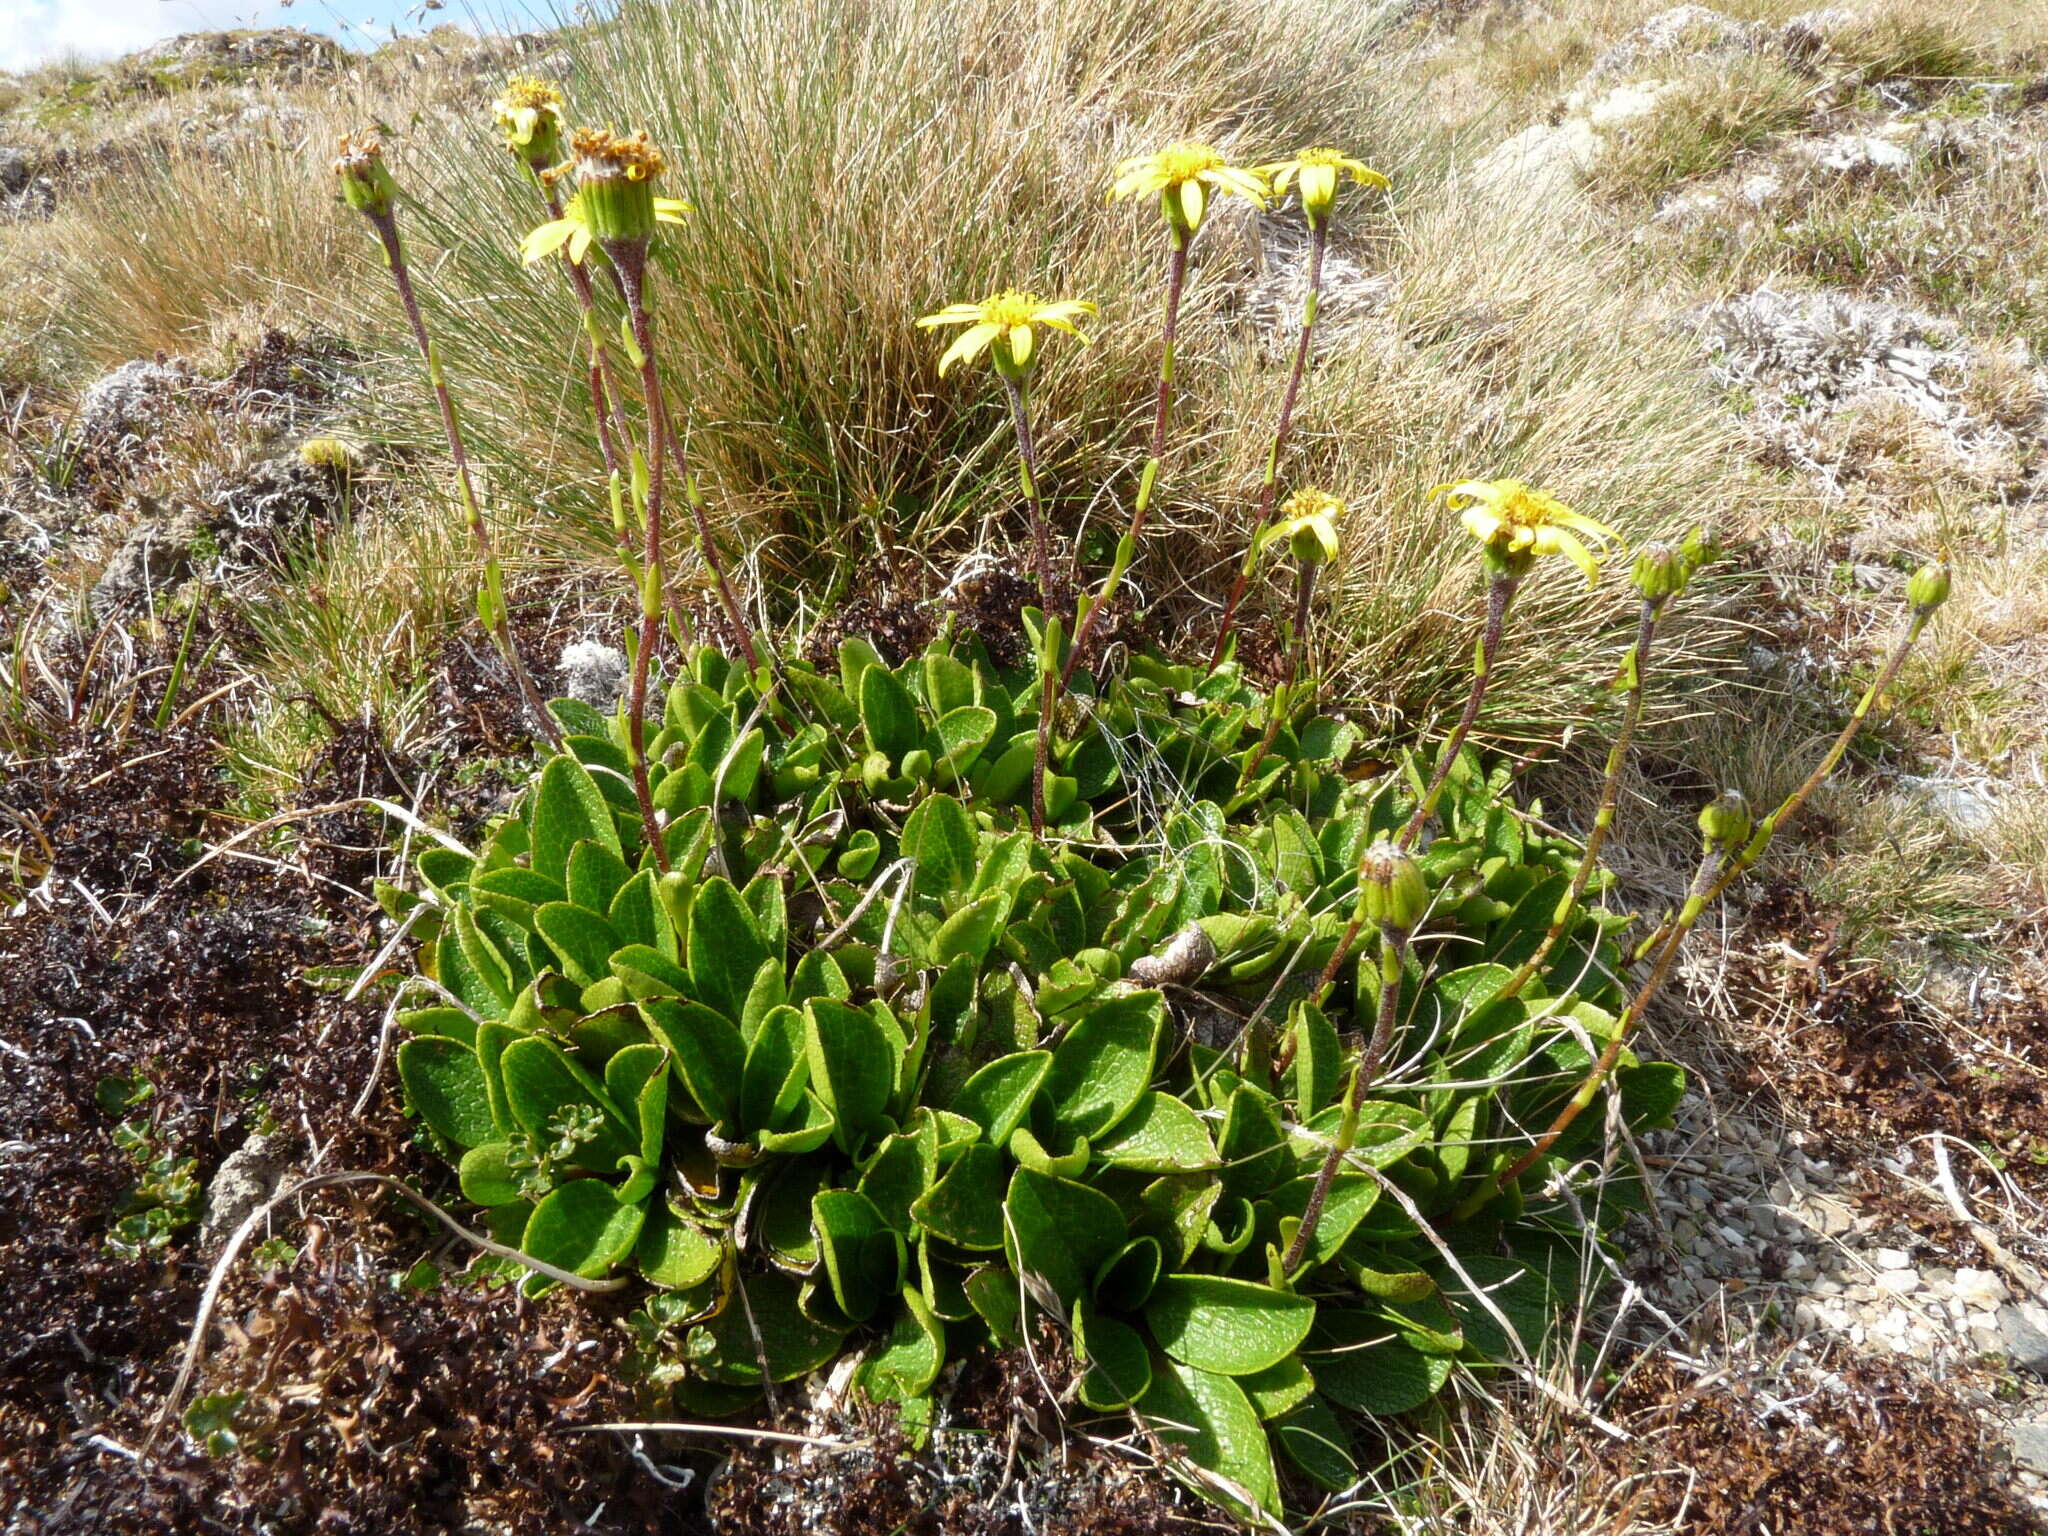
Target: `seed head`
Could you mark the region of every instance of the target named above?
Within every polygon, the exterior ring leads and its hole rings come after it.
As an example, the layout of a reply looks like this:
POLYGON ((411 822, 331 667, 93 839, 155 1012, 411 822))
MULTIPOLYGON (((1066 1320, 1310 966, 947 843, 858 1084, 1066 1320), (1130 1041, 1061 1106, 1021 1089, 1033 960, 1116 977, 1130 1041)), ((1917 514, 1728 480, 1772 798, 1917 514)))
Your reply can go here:
POLYGON ((1360 911, 1365 921, 1403 933, 1412 932, 1429 905, 1429 892, 1421 871, 1411 856, 1383 836, 1368 849, 1360 865, 1360 911))
POLYGON ((381 142, 373 136, 343 134, 332 167, 339 178, 343 197, 350 207, 372 218, 388 217, 398 195, 398 187, 384 162, 381 142))

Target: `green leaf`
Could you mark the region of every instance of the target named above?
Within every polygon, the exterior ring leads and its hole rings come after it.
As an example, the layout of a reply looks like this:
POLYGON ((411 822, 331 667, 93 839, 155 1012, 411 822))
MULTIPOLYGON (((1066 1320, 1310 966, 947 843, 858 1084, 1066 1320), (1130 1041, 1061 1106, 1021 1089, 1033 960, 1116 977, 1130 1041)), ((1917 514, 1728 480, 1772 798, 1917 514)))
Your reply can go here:
POLYGON ((919 1117, 916 1130, 897 1133, 885 1139, 863 1166, 857 1190, 872 1201, 886 1223, 908 1237, 913 1235, 910 1212, 913 1204, 932 1186, 937 1172, 938 1135, 935 1123, 927 1115, 919 1117))
POLYGON ((1098 1004, 1070 1029, 1055 1052, 1046 1086, 1058 1122, 1071 1133, 1093 1138, 1115 1126, 1137 1103, 1151 1081, 1156 1048, 1164 1023, 1164 1001, 1158 991, 1139 991, 1098 1004))
POLYGON ((803 1313, 798 1304, 798 1283, 777 1270, 742 1275, 738 1294, 712 1319, 690 1333, 684 1354, 695 1369, 716 1383, 759 1387, 763 1376, 760 1362, 765 1356, 768 1378, 781 1383, 805 1375, 830 1361, 842 1346, 845 1330, 821 1325, 803 1313))
POLYGON ((804 1019, 796 1009, 786 1006, 772 1009, 763 1017, 747 1047, 741 1082, 738 1125, 750 1133, 781 1126, 800 1104, 808 1077, 804 1019))
POLYGON ((901 841, 903 853, 917 861, 911 888, 920 895, 943 896, 964 890, 975 874, 976 837, 974 827, 960 801, 944 793, 929 796, 905 820, 901 841))
POLYGON ((632 1251, 646 1215, 643 1205, 619 1203, 608 1185, 598 1179, 579 1179, 561 1185, 538 1202, 526 1227, 522 1247, 527 1254, 588 1278, 600 1278, 632 1251))
POLYGON ((740 1101, 745 1053, 738 1028, 723 1015, 699 1003, 652 998, 640 1005, 641 1017, 673 1054, 676 1070, 698 1105, 718 1123, 736 1129, 740 1126, 740 1101))
POLYGON ((1410 1411, 1431 1399, 1449 1377, 1453 1359, 1446 1355, 1424 1355, 1395 1334, 1390 1324, 1365 1312, 1325 1310, 1303 1354, 1303 1362, 1313 1374, 1322 1395, 1356 1412, 1389 1415, 1410 1411))
POLYGON ((1223 1163, 1222 1176, 1226 1192, 1243 1199, 1257 1199, 1286 1177, 1291 1168, 1287 1139, 1272 1098, 1250 1084, 1239 1083, 1227 1101, 1223 1127, 1216 1141, 1223 1163))
POLYGON ((403 1042, 397 1053, 397 1067, 408 1105, 435 1131, 461 1147, 477 1147, 494 1140, 498 1133, 491 1110, 484 1072, 473 1049, 441 1036, 423 1036, 403 1042))
POLYGON ((919 1290, 906 1285, 901 1292, 902 1309, 897 1315, 887 1340, 864 1360, 855 1379, 871 1398, 884 1401, 901 1401, 928 1392, 945 1362, 944 1329, 919 1290))
POLYGON ((663 1200, 652 1202, 634 1249, 634 1259, 643 1276, 652 1284, 669 1289, 688 1289, 708 1281, 717 1271, 727 1251, 723 1242, 674 1212, 663 1200))
POLYGON ((1168 1354, 1188 1365, 1229 1375, 1247 1375, 1267 1369, 1295 1352, 1307 1334, 1316 1314, 1312 1299, 1244 1280, 1182 1274, 1161 1278, 1144 1312, 1154 1337, 1168 1354))
POLYGON ((1076 1304, 1072 1317, 1075 1360, 1085 1368, 1077 1389, 1081 1402, 1099 1412, 1113 1411, 1143 1398, 1151 1385, 1152 1373, 1148 1349, 1139 1333, 1121 1320, 1099 1314, 1086 1300, 1076 1304))
POLYGON ((773 957, 758 931, 755 917, 730 881, 714 875, 697 886, 692 909, 688 941, 688 967, 695 996, 732 1019, 740 1018, 756 975, 763 963, 773 957))
MULTIPOLYGON (((1377 1204, 1381 1185, 1368 1174, 1340 1172, 1332 1178, 1306 1257, 1311 1268, 1334 1259, 1354 1231, 1377 1204)), ((1301 1220, 1319 1175, 1304 1175, 1274 1190, 1264 1203, 1264 1210, 1277 1224, 1282 1217, 1301 1220)), ((1282 1223, 1274 1235, 1285 1247, 1292 1242, 1293 1228, 1282 1223)))
POLYGON ((988 955, 1008 915, 1012 898, 1007 892, 990 894, 972 902, 952 913, 939 928, 931 943, 929 958, 934 965, 944 966, 965 955, 978 966, 988 955))
POLYGON ((969 704, 955 708, 942 715, 934 725, 932 750, 935 758, 955 774, 965 774, 980 756, 994 736, 998 726, 997 715, 987 707, 969 704))
POLYGON ((1004 1203, 1006 1252, 1014 1269, 1032 1272, 1053 1289, 1064 1311, 1079 1298, 1101 1264, 1124 1245, 1129 1233, 1124 1219, 1113 1200, 1097 1191, 1066 1179, 1020 1167, 1014 1174, 1004 1203))
POLYGON ((849 1156, 883 1124, 886 1109, 893 1095, 901 1056, 901 1043, 891 1040, 871 1014, 829 998, 814 998, 805 1005, 806 1052, 812 1089, 834 1118, 833 1139, 849 1156))
POLYGON ((1240 1378, 1239 1383, 1262 1420, 1272 1420, 1284 1414, 1309 1397, 1315 1391, 1315 1382, 1297 1355, 1291 1354, 1266 1369, 1240 1378))
POLYGON ((577 1148, 569 1161, 594 1172, 613 1174, 620 1159, 638 1152, 638 1132, 629 1133, 622 1115, 593 1078, 572 1063, 552 1040, 537 1036, 517 1038, 503 1048, 500 1063, 508 1105, 516 1121, 535 1138, 550 1142, 556 1134, 554 1123, 563 1111, 595 1106, 600 1112, 592 1139, 577 1148))
POLYGON ((578 844, 570 852, 566 885, 568 901, 599 915, 606 914, 618 893, 632 875, 617 850, 593 841, 578 844))
POLYGON ((643 869, 628 880, 615 896, 607 915, 609 923, 624 945, 650 948, 673 959, 676 943, 675 933, 658 906, 655 891, 655 875, 651 869, 643 869))
POLYGON ((532 869, 566 886, 571 851, 578 841, 591 840, 603 845, 616 855, 622 854, 622 847, 609 805, 586 769, 572 756, 560 755, 550 759, 542 771, 532 807, 532 869))
POLYGON ((1013 1132, 1025 1119, 1036 1096, 1048 1075, 1054 1058, 1046 1051, 1025 1051, 998 1058, 972 1074, 948 1108, 978 1124, 990 1143, 1006 1147, 1013 1132))
POLYGON ((904 754, 921 745, 924 733, 920 726, 914 700, 902 683, 885 665, 869 665, 861 672, 859 682, 860 713, 870 747, 887 754, 892 761, 899 761, 904 754))
POLYGON ((1138 1406, 1141 1414, 1162 1439, 1183 1447, 1196 1465, 1221 1478, 1257 1508, 1277 1517, 1280 1509, 1278 1485, 1269 1442, 1256 1412, 1238 1384, 1228 1377, 1162 1359, 1155 1369, 1151 1386, 1138 1406))
POLYGON ((1288 1090, 1294 1102, 1299 1120, 1309 1118, 1329 1104, 1337 1089, 1340 1075, 1341 1049, 1336 1031, 1320 1008, 1308 1001, 1297 1006, 1291 1023, 1295 1049, 1288 1071, 1288 1090))
POLYGON ((996 1146, 978 1141, 965 1149, 932 1187, 911 1206, 911 1217, 935 1236, 958 1247, 974 1250, 994 1250, 1003 1246, 1004 1158, 996 1146))
POLYGON ((457 939, 464 960, 472 974, 481 982, 494 1005, 486 1011, 493 1016, 501 1016, 516 994, 511 966, 495 944, 480 931, 469 906, 459 905, 453 910, 450 927, 457 939))
POLYGON ((524 1193, 510 1165, 508 1142, 496 1141, 477 1145, 464 1153, 458 1168, 459 1183, 464 1197, 479 1206, 490 1207, 509 1205, 522 1198, 524 1193))
POLYGON ((1330 1492, 1343 1492, 1357 1483, 1360 1473, 1348 1432, 1339 1418, 1321 1398, 1312 1396, 1272 1422, 1272 1435, 1283 1454, 1312 1481, 1330 1492))
POLYGON ((690 978, 673 958, 652 947, 641 944, 628 944, 612 954, 608 963, 612 973, 624 983, 630 995, 637 999, 686 996, 690 989, 690 978))
POLYGON ((812 1200, 812 1222, 834 1300, 847 1318, 857 1323, 871 1318, 884 1295, 894 1294, 902 1283, 906 1251, 901 1235, 886 1222, 871 1200, 854 1190, 822 1190, 812 1200))
MULTIPOLYGON (((1542 1276, 1518 1260, 1483 1254, 1460 1255, 1459 1263, 1474 1285, 1490 1300, 1512 1328, 1522 1350, 1537 1355, 1558 1311, 1556 1294, 1542 1276)), ((1460 1325, 1467 1341, 1487 1356, 1500 1360, 1513 1352, 1508 1336, 1491 1312, 1446 1264, 1429 1267, 1443 1298, 1460 1325)))
POLYGON ((1183 1102, 1162 1092, 1144 1092, 1134 1109, 1117 1123, 1112 1133, 1094 1145, 1097 1155, 1110 1165, 1162 1173, 1212 1168, 1218 1161, 1217 1151, 1200 1117, 1183 1102))
POLYGON ((617 934, 606 919, 578 904, 552 902, 535 910, 536 928, 560 961, 564 973, 580 986, 589 986, 611 974, 611 957, 622 947, 617 934))

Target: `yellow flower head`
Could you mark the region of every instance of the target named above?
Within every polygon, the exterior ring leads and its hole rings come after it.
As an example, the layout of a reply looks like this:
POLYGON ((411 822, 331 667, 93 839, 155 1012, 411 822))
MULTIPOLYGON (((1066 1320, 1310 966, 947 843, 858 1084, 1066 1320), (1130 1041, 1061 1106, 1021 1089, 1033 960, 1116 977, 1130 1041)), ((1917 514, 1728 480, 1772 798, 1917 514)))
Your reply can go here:
POLYGON ((1297 562, 1305 566, 1319 566, 1336 560, 1340 549, 1336 525, 1349 509, 1345 500, 1319 488, 1305 487, 1292 493, 1281 508, 1281 517, 1262 534, 1261 547, 1267 547, 1284 540, 1297 562))
POLYGON ((954 325, 967 325, 942 356, 938 370, 942 377, 955 363, 972 362, 986 349, 999 372, 1008 379, 1021 380, 1034 368, 1038 354, 1034 327, 1041 325, 1073 335, 1085 345, 1090 339, 1073 323, 1078 316, 1095 314, 1098 307, 1088 301, 1068 300, 1047 303, 1032 293, 1004 290, 979 303, 956 303, 916 321, 921 328, 954 325))
POLYGON ((1319 225, 1331 211, 1340 183, 1347 177, 1356 184, 1384 189, 1390 185, 1386 176, 1333 148, 1306 148, 1291 159, 1259 167, 1259 173, 1269 181, 1276 195, 1285 193, 1291 185, 1297 185, 1302 209, 1312 227, 1319 225))
POLYGON ((1601 543, 1618 537, 1612 529, 1575 511, 1553 497, 1516 479, 1446 483, 1435 486, 1428 494, 1459 514, 1466 531, 1483 545, 1489 554, 1517 573, 1538 555, 1563 554, 1586 575, 1589 586, 1598 582, 1598 558, 1577 535, 1582 533, 1601 543))
POLYGON ((578 189, 560 217, 531 231, 521 243, 522 258, 531 264, 565 247, 571 263, 581 263, 592 241, 646 241, 658 223, 680 223, 689 206, 683 201, 653 196, 652 183, 666 168, 665 158, 643 131, 628 138, 606 130, 577 129, 571 137, 572 160, 542 174, 550 183, 573 168, 578 189))
POLYGON ((533 77, 517 76, 510 79, 494 104, 494 120, 510 151, 536 170, 553 165, 561 156, 563 96, 554 84, 533 77))
POLYGON ((397 196, 397 186, 383 160, 381 142, 372 135, 353 135, 344 133, 340 139, 333 169, 339 179, 344 200, 354 209, 374 219, 389 214, 397 196))
POLYGON ((1211 192, 1237 194, 1263 209, 1267 189, 1256 173, 1230 166, 1222 154, 1207 143, 1180 140, 1155 154, 1130 158, 1118 164, 1110 194, 1112 200, 1158 194, 1163 216, 1179 236, 1191 235, 1203 221, 1211 192))

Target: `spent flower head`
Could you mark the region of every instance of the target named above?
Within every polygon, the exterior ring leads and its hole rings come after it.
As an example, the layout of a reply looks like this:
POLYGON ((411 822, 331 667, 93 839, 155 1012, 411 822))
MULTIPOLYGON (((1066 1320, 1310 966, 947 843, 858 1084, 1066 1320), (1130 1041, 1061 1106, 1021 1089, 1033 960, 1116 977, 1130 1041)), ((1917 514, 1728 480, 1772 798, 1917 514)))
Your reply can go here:
POLYGON ((682 201, 654 196, 653 182, 666 168, 666 159, 643 131, 627 138, 610 130, 578 129, 571 135, 571 161, 544 173, 550 182, 573 169, 577 190, 560 218, 540 226, 527 235, 520 246, 525 261, 536 262, 566 246, 569 260, 580 264, 593 240, 604 245, 645 243, 660 223, 679 223, 690 207, 682 201))
POLYGON ((1154 154, 1129 158, 1118 164, 1109 197, 1113 200, 1158 194, 1162 215, 1178 236, 1190 236, 1201 224, 1212 193, 1238 195, 1263 209, 1268 188, 1255 172, 1231 166, 1219 150, 1199 141, 1179 141, 1154 154))
POLYGON ((340 139, 333 169, 339 179, 343 198, 351 208, 373 219, 389 215, 398 195, 397 185, 384 161, 381 142, 373 135, 344 133, 340 139))
POLYGON ((1029 292, 1004 290, 982 301, 956 303, 916 321, 921 328, 955 325, 968 326, 952 343, 939 361, 941 377, 956 363, 971 363, 987 350, 998 372, 1008 379, 1021 381, 1034 369, 1039 355, 1035 326, 1065 331, 1087 344, 1090 340, 1074 323, 1077 317, 1098 312, 1093 302, 1074 300, 1048 302, 1029 292))
POLYGON ((494 119, 509 151, 537 173, 555 165, 562 157, 563 95, 553 83, 533 77, 513 76, 493 104, 494 119))
POLYGON ((1320 225, 1332 210, 1340 184, 1347 176, 1354 184, 1386 189, 1390 184, 1386 176, 1333 148, 1319 147, 1302 150, 1292 158, 1258 167, 1258 174, 1267 180, 1276 196, 1296 187, 1303 212, 1312 228, 1320 225))
POLYGON ((1583 534, 1602 542, 1618 537, 1611 528, 1577 512, 1555 498, 1514 478, 1449 482, 1434 486, 1428 494, 1459 514, 1466 531, 1482 545, 1489 560, 1511 575, 1521 575, 1537 555, 1563 554, 1584 573, 1590 586, 1598 582, 1598 559, 1578 535, 1583 534))
POLYGON ((1303 566, 1320 566, 1335 560, 1341 550, 1336 524, 1349 508, 1342 498, 1315 487, 1305 487, 1293 492, 1281 508, 1280 518, 1261 535, 1261 547, 1284 541, 1295 560, 1303 566))

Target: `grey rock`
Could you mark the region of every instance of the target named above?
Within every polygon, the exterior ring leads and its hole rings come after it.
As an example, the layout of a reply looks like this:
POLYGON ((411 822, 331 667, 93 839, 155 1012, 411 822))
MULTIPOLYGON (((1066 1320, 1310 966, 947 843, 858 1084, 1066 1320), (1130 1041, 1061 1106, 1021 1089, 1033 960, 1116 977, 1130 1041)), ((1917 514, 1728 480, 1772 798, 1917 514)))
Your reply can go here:
POLYGON ((2035 1472, 2048 1473, 2048 1421, 2018 1422, 2009 1426, 2007 1432, 2009 1446, 2014 1459, 2019 1465, 2035 1472))
POLYGON ((29 152, 16 146, 0 145, 0 194, 17 195, 29 186, 35 175, 35 163, 29 152))
POLYGON ((1736 55, 1753 48, 1759 34, 1753 26, 1702 5, 1682 4, 1651 17, 1597 58, 1586 76, 1587 82, 1632 71, 1654 60, 1682 53, 1688 58, 1736 55))
POLYGON ((198 1241, 202 1257, 215 1256, 231 1235, 254 1210, 273 1197, 284 1181, 288 1161, 283 1137, 275 1134, 251 1135, 242 1146, 223 1160, 207 1187, 198 1241))
POLYGON ((344 489, 337 477, 320 468, 307 465, 295 455, 262 460, 213 485, 205 500, 206 524, 217 535, 224 553, 232 559, 259 552, 269 545, 271 536, 303 527, 338 512, 344 489))
POLYGON ((2048 1311, 2037 1304, 2023 1303, 2005 1305, 1998 1310, 1998 1321, 2007 1352, 2014 1366, 2048 1378, 2048 1311))

